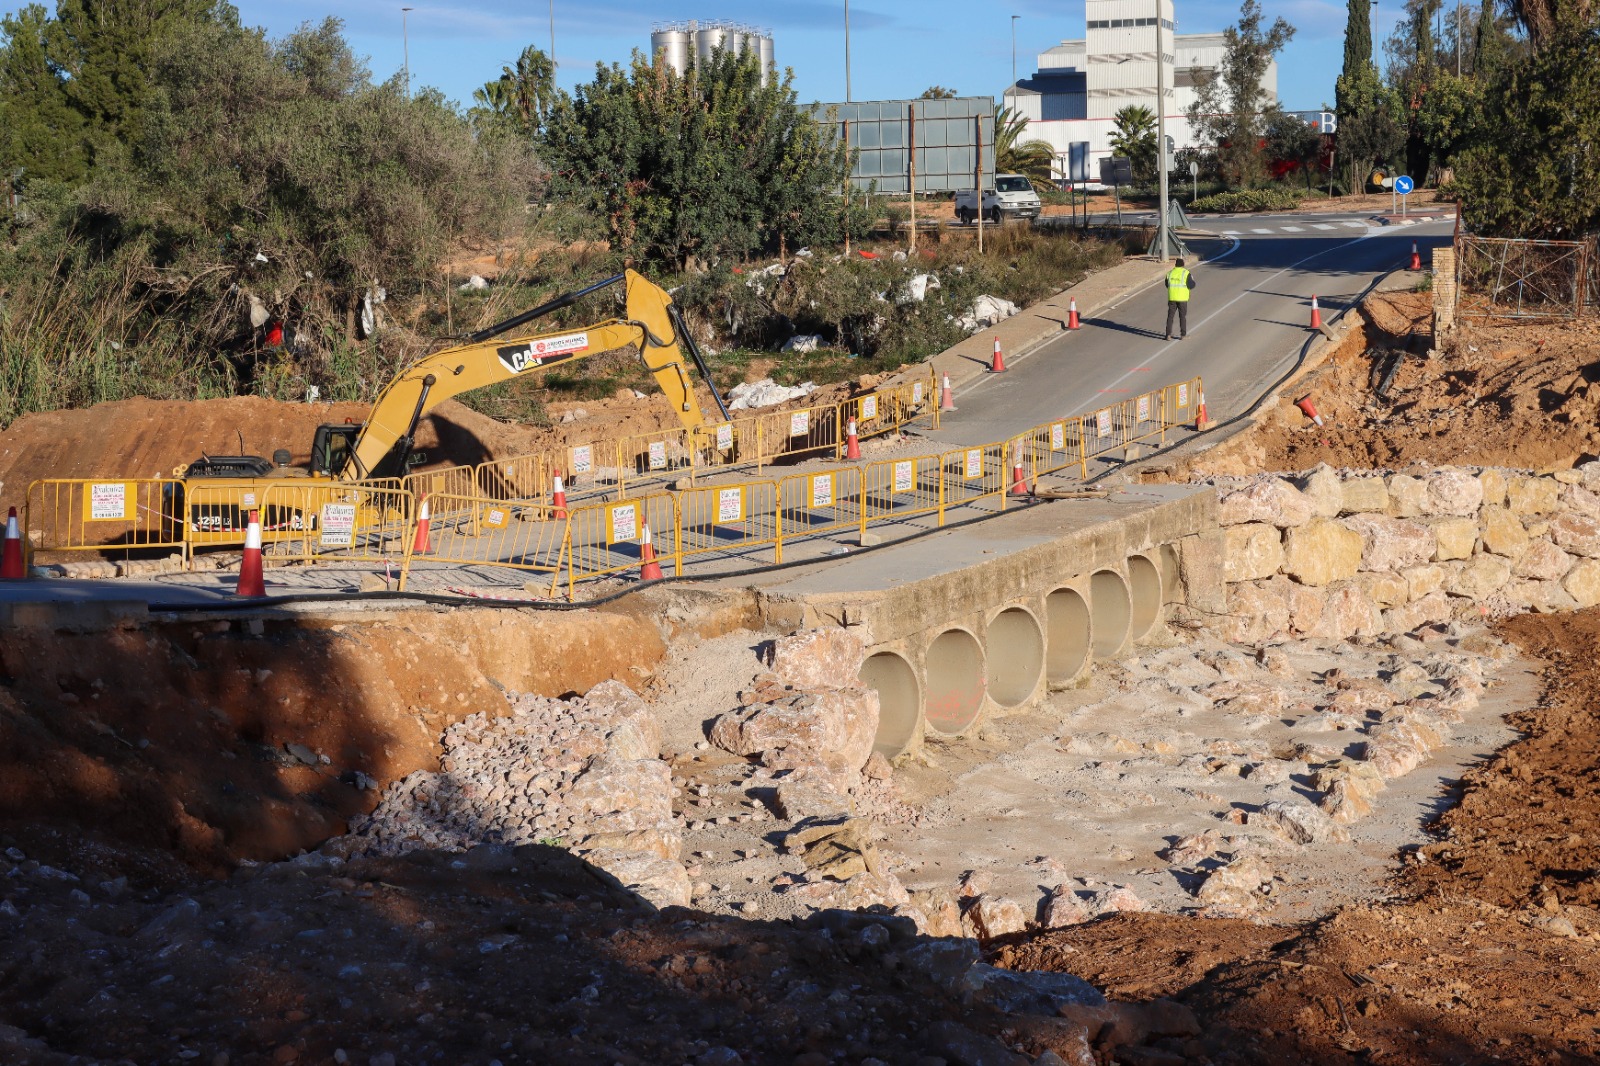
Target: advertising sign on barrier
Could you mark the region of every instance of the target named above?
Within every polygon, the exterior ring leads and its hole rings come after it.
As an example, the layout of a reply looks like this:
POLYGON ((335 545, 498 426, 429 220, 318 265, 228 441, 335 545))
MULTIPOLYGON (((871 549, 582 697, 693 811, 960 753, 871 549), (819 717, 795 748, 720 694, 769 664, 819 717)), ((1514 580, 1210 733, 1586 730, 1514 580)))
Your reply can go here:
POLYGON ((648 465, 650 470, 657 470, 664 469, 667 465, 667 450, 665 441, 652 441, 648 447, 648 465))
POLYGON ((1185 409, 1188 405, 1188 387, 1187 383, 1182 383, 1177 386, 1177 394, 1176 407, 1185 409))
POLYGON ((1138 421, 1142 423, 1150 420, 1151 403, 1149 394, 1138 397, 1136 404, 1136 416, 1138 421))
POLYGON ((1097 435, 1104 437, 1112 435, 1112 414, 1110 409, 1106 408, 1097 412, 1095 418, 1097 435))
POLYGON ((819 508, 834 505, 834 474, 816 474, 809 479, 810 487, 811 507, 819 508))
POLYGON ((805 436, 809 431, 809 411, 796 411, 791 416, 789 436, 805 436))
POLYGON ((357 506, 353 504, 325 503, 321 510, 319 547, 349 547, 353 545, 353 532, 355 527, 357 506))
POLYGON ((574 447, 572 454, 573 458, 573 472, 581 474, 591 472, 593 467, 592 452, 592 446, 588 445, 574 447))
POLYGON ((717 523, 722 524, 730 524, 744 521, 744 492, 743 487, 719 488, 717 499, 717 523))
POLYGON ((608 544, 632 542, 638 540, 638 516, 637 505, 633 503, 616 503, 607 508, 608 544))
POLYGON ((914 486, 914 462, 909 460, 895 462, 893 469, 893 491, 898 492, 910 491, 914 486))
POLYGON ((732 423, 722 423, 716 427, 716 449, 724 451, 732 449, 734 432, 732 423))
POLYGON ((509 513, 504 507, 489 507, 484 510, 482 517, 482 524, 485 528, 494 529, 504 529, 509 523, 509 513))
POLYGON ((875 393, 862 398, 860 405, 860 419, 865 420, 875 418, 878 413, 878 398, 875 393))
POLYGON ((1050 448, 1057 451, 1064 450, 1065 446, 1065 424, 1060 422, 1051 424, 1050 431, 1050 448))
POLYGON ((134 495, 134 486, 125 482, 95 482, 89 484, 84 495, 85 521, 117 521, 130 519, 129 498, 134 495))
POLYGON ((983 449, 975 448, 965 451, 964 477, 968 479, 982 478, 983 474, 983 449))

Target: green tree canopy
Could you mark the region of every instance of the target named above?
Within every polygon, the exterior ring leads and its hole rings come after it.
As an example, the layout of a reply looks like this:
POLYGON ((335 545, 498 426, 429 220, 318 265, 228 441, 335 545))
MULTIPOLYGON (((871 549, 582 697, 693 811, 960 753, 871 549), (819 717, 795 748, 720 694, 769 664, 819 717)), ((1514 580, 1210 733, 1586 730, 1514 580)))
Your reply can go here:
POLYGON ((22 183, 38 180, 69 182, 80 179, 87 170, 83 116, 67 100, 65 71, 54 57, 59 54, 59 28, 40 4, 31 4, 0 21, 6 42, 0 48, 0 170, 8 181, 16 174, 22 183))
POLYGON ((1258 0, 1243 0, 1239 21, 1224 31, 1225 53, 1216 73, 1197 69, 1196 99, 1187 111, 1190 122, 1200 136, 1215 145, 1225 181, 1236 187, 1249 187, 1265 177, 1265 165, 1261 148, 1267 112, 1273 101, 1261 84, 1271 62, 1294 35, 1295 29, 1279 16, 1270 27, 1262 28, 1263 13, 1258 0))
POLYGON ((1293 165, 1302 171, 1308 188, 1312 185, 1322 150, 1322 137, 1314 127, 1301 118, 1275 107, 1268 111, 1265 122, 1265 136, 1268 154, 1275 161, 1293 165))
POLYGON ((1038 186, 1051 183, 1053 172, 1054 148, 1043 140, 1023 138, 1030 120, 1011 108, 995 108, 995 172, 1023 175, 1038 186))
POLYGON ((503 66, 501 76, 472 94, 477 105, 474 117, 493 129, 503 130, 517 136, 534 137, 542 131, 557 101, 559 92, 555 85, 555 64, 538 46, 529 45, 520 54, 515 67, 503 66))
POLYGON ((594 79, 556 107, 542 144, 562 191, 596 208, 606 219, 614 239, 639 256, 684 265, 691 257, 743 256, 764 248, 829 239, 838 235, 842 212, 837 195, 851 168, 851 151, 797 104, 790 73, 779 79, 763 78, 755 55, 720 52, 681 75, 636 53, 628 69, 599 65, 594 79))
POLYGON ((1156 177, 1157 146, 1157 120, 1153 110, 1142 105, 1127 105, 1113 115, 1114 127, 1110 140, 1114 153, 1130 160, 1134 181, 1150 181, 1156 177))
POLYGON ((955 90, 939 85, 934 85, 923 91, 919 98, 922 99, 951 99, 956 98, 958 94, 955 90))

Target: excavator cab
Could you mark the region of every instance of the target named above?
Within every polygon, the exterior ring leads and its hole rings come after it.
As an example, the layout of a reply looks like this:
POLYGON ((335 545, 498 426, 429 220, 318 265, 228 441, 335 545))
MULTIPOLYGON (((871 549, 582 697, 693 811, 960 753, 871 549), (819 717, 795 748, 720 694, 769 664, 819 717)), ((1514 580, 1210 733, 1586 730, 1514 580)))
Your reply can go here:
POLYGON ((360 424, 325 424, 317 426, 312 445, 309 469, 312 477, 339 478, 353 454, 355 441, 362 428, 360 424))

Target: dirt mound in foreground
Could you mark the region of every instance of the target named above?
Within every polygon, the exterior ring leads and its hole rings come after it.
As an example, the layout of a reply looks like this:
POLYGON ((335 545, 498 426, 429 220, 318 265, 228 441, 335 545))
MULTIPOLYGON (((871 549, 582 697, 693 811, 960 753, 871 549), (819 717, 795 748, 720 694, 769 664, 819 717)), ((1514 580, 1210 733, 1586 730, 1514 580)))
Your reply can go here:
POLYGON ((1266 470, 1302 470, 1324 462, 1337 467, 1399 469, 1414 463, 1488 465, 1541 470, 1570 467, 1600 454, 1600 321, 1586 319, 1560 324, 1463 326, 1437 349, 1431 330, 1431 293, 1392 292, 1375 295, 1363 304, 1363 325, 1353 331, 1323 368, 1285 394, 1258 425, 1195 458, 1186 467, 1191 474, 1251 474, 1266 470), (1308 393, 1327 424, 1319 430, 1292 403, 1308 393), (1392 369, 1386 393, 1378 392, 1392 369))

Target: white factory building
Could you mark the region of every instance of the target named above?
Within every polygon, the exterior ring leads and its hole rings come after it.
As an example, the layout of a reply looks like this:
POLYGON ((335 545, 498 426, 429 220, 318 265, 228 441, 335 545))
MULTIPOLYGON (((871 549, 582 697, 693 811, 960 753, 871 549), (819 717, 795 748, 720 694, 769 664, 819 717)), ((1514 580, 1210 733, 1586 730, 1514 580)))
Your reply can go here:
MULTIPOLYGON (((1024 137, 1048 142, 1057 150, 1058 173, 1080 181, 1098 178, 1100 159, 1110 156, 1115 112, 1129 105, 1143 105, 1155 113, 1157 106, 1156 44, 1159 33, 1166 64, 1164 79, 1166 131, 1179 149, 1200 144, 1185 115, 1195 96, 1195 68, 1215 71, 1222 61, 1225 46, 1223 34, 1176 34, 1173 0, 1086 0, 1085 38, 1064 41, 1039 55, 1037 73, 1006 89, 1003 102, 1030 120, 1024 137)), ((1276 100, 1278 70, 1274 61, 1263 78, 1263 87, 1276 100)))

